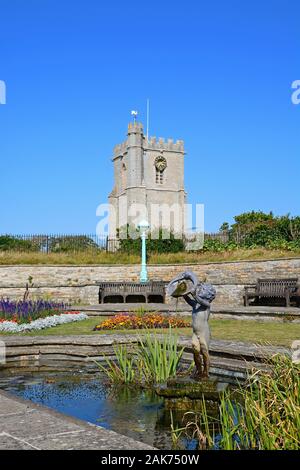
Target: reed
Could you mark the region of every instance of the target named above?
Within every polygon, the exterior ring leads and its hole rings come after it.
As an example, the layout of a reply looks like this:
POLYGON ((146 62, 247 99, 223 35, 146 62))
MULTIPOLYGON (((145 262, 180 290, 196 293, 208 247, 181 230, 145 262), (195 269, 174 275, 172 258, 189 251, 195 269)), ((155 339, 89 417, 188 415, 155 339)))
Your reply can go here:
POLYGON ((145 336, 144 339, 140 338, 140 342, 138 356, 139 365, 143 372, 144 378, 147 383, 154 383, 165 382, 171 377, 175 377, 177 372, 184 348, 178 349, 178 336, 169 327, 169 333, 162 338, 148 332, 145 336))
POLYGON ((249 378, 247 386, 239 389, 235 399, 229 392, 225 392, 221 399, 219 410, 219 418, 215 421, 207 415, 205 400, 203 403, 203 411, 201 417, 196 413, 188 413, 194 417, 186 426, 187 433, 192 429, 199 442, 199 448, 219 448, 225 450, 253 449, 258 450, 300 450, 300 366, 291 362, 290 358, 280 355, 276 355, 270 360, 271 372, 253 373, 249 378))
POLYGON ((96 361, 96 363, 112 383, 123 383, 127 384, 131 383, 148 384, 163 382, 176 375, 181 357, 183 353, 184 348, 178 349, 178 337, 170 328, 168 333, 162 337, 149 332, 143 337, 139 337, 139 345, 136 351, 128 352, 126 346, 120 346, 115 349, 115 360, 105 358, 106 366, 96 361))
POLYGON ((97 361, 93 361, 97 364, 101 371, 105 373, 109 380, 113 383, 117 383, 130 384, 136 380, 136 370, 135 363, 136 361, 134 356, 130 357, 128 351, 126 347, 121 345, 114 349, 116 360, 105 358, 106 366, 97 361))

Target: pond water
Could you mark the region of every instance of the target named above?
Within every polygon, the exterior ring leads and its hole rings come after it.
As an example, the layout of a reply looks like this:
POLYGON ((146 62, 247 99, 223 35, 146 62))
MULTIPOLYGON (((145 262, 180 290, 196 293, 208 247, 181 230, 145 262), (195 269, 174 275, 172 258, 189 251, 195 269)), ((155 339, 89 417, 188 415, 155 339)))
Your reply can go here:
MULTIPOLYGON (((67 415, 75 417, 117 432, 160 449, 172 450, 171 427, 171 411, 164 406, 164 398, 160 397, 152 390, 126 386, 113 387, 108 384, 105 377, 100 373, 87 373, 83 369, 82 371, 51 373, 34 373, 23 375, 0 376, 0 388, 21 397, 54 409, 67 415)), ((179 443, 180 447, 191 450, 197 448, 197 440, 181 436, 179 443)), ((182 427, 182 419, 185 411, 172 411, 172 417, 174 426, 182 427)))

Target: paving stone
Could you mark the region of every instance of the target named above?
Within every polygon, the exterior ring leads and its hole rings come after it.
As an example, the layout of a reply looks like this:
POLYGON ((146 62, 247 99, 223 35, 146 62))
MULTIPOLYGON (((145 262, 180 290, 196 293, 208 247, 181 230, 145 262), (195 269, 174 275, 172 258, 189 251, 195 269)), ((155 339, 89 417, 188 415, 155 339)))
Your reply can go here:
POLYGON ((41 411, 33 409, 28 412, 15 415, 11 414, 1 418, 0 427, 0 432, 5 432, 21 439, 26 439, 42 437, 46 435, 51 434, 73 431, 79 431, 80 427, 62 418, 58 418, 47 411, 41 411))
POLYGON ((11 415, 22 414, 27 411, 30 410, 30 401, 27 405, 26 403, 12 402, 10 398, 6 398, 8 397, 2 395, 0 399, 0 432, 2 431, 1 426, 2 421, 3 423, 3 417, 6 416, 11 415))
MULTIPOLYGON (((98 428, 91 431, 83 430, 79 432, 72 432, 64 434, 49 435, 44 438, 40 438, 34 439, 34 444, 44 450, 71 450, 75 449, 80 450, 125 450, 152 449, 154 448, 146 445, 146 444, 138 442, 134 440, 103 428, 98 428)), ((31 438, 28 442, 33 442, 31 438)))
POLYGON ((140 442, 99 426, 99 427, 74 418, 69 417, 40 405, 36 405, 23 399, 17 398, 5 392, 0 392, 0 408, 10 412, 7 414, 2 414, 0 421, 0 449, 42 449, 47 450, 62 449, 72 449, 119 450, 154 449, 152 447, 140 442), (23 412, 21 407, 23 404, 23 412))
POLYGON ((3 433, 1 434, 0 435, 0 449, 4 450, 37 450, 37 447, 29 444, 18 439, 14 438, 14 437, 4 433, 3 433))

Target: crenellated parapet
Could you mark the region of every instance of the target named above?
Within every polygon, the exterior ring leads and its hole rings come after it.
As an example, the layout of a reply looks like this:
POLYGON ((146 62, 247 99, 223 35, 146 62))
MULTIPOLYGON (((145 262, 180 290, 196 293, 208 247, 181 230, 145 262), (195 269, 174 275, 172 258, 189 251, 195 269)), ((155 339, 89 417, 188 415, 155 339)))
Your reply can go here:
POLYGON ((127 149, 127 148, 128 145, 127 140, 120 144, 117 144, 114 148, 114 157, 118 157, 119 155, 123 155, 127 149))
POLYGON ((128 133, 138 133, 136 132, 143 134, 143 124, 138 122, 129 122, 128 127, 128 133))
POLYGON ((178 140, 174 142, 174 140, 172 139, 168 139, 166 140, 163 138, 150 137, 150 139, 146 140, 145 145, 146 148, 152 150, 164 150, 169 151, 184 152, 184 141, 182 140, 178 140))
POLYGON ((151 137, 148 140, 143 134, 143 124, 136 122, 131 122, 128 126, 128 139, 114 147, 114 159, 122 155, 127 151, 129 143, 129 139, 130 135, 137 134, 141 134, 144 141, 143 146, 145 150, 171 151, 184 153, 184 140, 174 140, 170 138, 169 139, 165 139, 161 137, 157 139, 155 136, 151 137))

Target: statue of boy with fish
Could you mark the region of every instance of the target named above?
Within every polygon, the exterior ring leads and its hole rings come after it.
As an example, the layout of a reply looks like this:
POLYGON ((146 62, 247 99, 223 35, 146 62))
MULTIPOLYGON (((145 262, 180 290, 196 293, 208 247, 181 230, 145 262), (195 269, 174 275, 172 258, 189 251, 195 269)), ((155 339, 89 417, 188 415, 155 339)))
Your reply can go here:
POLYGON ((193 272, 186 271, 175 277, 167 286, 167 293, 171 296, 176 298, 181 297, 192 307, 192 327, 193 331, 192 342, 193 354, 197 372, 197 378, 207 378, 209 374, 210 358, 209 354, 210 332, 209 326, 210 306, 216 295, 216 290, 211 284, 200 282, 197 277, 193 272))

